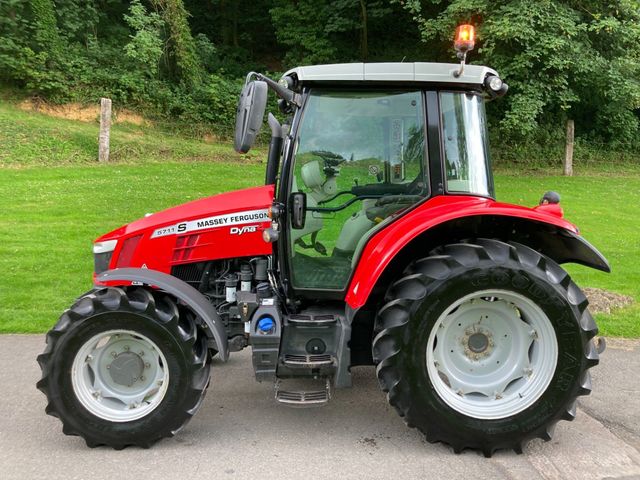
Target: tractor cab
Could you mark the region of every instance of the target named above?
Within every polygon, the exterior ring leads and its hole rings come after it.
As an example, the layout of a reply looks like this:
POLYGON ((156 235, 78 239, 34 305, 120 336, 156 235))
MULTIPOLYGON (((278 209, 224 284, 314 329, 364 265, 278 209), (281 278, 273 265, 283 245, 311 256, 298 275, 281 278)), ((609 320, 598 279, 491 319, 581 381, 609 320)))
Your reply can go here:
MULTIPOLYGON (((440 195, 457 194, 494 198, 494 190, 489 157, 484 101, 506 93, 506 86, 494 70, 479 66, 466 66, 461 74, 458 64, 392 63, 369 64, 355 63, 301 67, 287 71, 274 89, 281 95, 280 107, 287 117, 282 153, 270 154, 267 171, 277 172, 279 211, 288 211, 291 218, 280 220, 264 238, 280 239, 278 252, 287 287, 294 296, 317 296, 320 290, 325 298, 342 299, 360 255, 369 239, 401 215, 428 199, 440 195)), ((247 82, 239 110, 262 116, 264 111, 255 101, 257 94, 276 82, 256 74, 257 80, 247 82), (254 108, 242 107, 243 101, 254 108)), ((246 150, 242 127, 252 122, 239 123, 235 146, 240 151, 246 150)), ((275 136, 281 135, 282 128, 272 115, 270 121, 275 136)), ((279 148, 281 143, 272 141, 271 148, 279 148)), ((266 182, 275 182, 277 176, 273 175, 266 182)))

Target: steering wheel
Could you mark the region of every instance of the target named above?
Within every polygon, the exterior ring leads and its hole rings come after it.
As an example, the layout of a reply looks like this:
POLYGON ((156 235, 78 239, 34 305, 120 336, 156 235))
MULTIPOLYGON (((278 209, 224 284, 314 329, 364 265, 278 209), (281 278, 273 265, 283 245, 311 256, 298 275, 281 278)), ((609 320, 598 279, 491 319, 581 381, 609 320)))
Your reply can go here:
POLYGON ((324 173, 329 176, 335 176, 340 171, 336 168, 347 160, 342 155, 330 151, 320 150, 315 151, 311 151, 310 153, 323 159, 324 163, 324 173))

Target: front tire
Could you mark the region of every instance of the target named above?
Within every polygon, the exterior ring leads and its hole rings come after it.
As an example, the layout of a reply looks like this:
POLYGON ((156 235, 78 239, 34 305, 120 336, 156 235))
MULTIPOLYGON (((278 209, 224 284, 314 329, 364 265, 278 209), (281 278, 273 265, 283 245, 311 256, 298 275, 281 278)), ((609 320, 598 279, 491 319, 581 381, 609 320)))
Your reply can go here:
POLYGON ((172 436, 185 425, 201 405, 209 380, 209 356, 205 337, 195 323, 190 312, 179 307, 169 296, 142 288, 106 288, 82 297, 60 317, 59 321, 47 335, 47 349, 37 358, 42 370, 42 378, 36 386, 48 397, 47 413, 61 419, 64 434, 82 436, 90 447, 105 445, 118 449, 131 445, 148 447, 160 439, 172 436))
POLYGON ((546 257, 523 245, 492 240, 477 240, 472 243, 449 245, 439 248, 430 256, 415 262, 405 271, 405 275, 390 287, 377 319, 373 350, 379 381, 389 401, 409 425, 422 431, 428 441, 449 443, 457 453, 466 448, 479 449, 488 457, 497 449, 511 448, 519 452, 530 439, 538 437, 549 441, 555 424, 560 420, 574 420, 576 396, 590 393, 591 383, 588 369, 598 363, 598 354, 592 339, 598 330, 587 308, 587 299, 562 268, 546 257))

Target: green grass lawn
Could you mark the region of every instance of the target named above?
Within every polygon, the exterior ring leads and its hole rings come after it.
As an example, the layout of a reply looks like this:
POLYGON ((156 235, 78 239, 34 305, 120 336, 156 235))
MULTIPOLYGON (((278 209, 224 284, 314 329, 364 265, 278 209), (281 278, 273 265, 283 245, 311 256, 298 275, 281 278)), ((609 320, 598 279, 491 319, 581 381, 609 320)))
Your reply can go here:
MULTIPOLYGON (((152 129, 126 126, 116 129, 122 137, 114 136, 114 148, 131 141, 131 156, 112 164, 96 165, 94 159, 96 125, 65 121, 18 111, 8 105, 0 105, 0 276, 0 332, 42 332, 48 330, 74 298, 91 287, 92 258, 91 241, 101 234, 151 212, 207 195, 260 184, 265 167, 256 161, 264 152, 254 154, 253 160, 241 162, 229 147, 170 137, 152 129), (126 137, 133 130, 138 140, 126 137)), ((499 200, 535 206, 543 191, 553 189, 562 193, 566 217, 581 227, 582 232, 611 262, 613 273, 609 275, 573 264, 567 268, 579 285, 603 288, 640 298, 640 173, 618 176, 603 176, 596 174, 570 178, 549 175, 527 176, 504 172, 496 176, 497 190, 499 200)), ((597 318, 601 331, 606 335, 640 337, 640 308, 638 304, 597 318)))
POLYGON ((496 179, 498 200, 527 205, 535 205, 545 190, 555 190, 561 193, 565 218, 578 226, 582 235, 592 244, 598 248, 610 262, 612 273, 608 274, 582 266, 570 264, 565 266, 580 287, 597 287, 632 296, 636 301, 635 305, 616 311, 610 315, 596 315, 598 323, 603 334, 617 336, 640 337, 640 227, 640 175, 631 175, 622 177, 594 176, 571 177, 553 176, 531 177, 498 175, 496 179))
POLYGON ((41 332, 51 326, 59 314, 77 296, 91 287, 92 257, 91 248, 93 239, 102 234, 143 215, 194 199, 227 190, 243 188, 257 184, 263 175, 263 167, 259 165, 239 165, 215 163, 174 163, 159 164, 57 167, 39 167, 0 170, 0 272, 0 332, 41 332))

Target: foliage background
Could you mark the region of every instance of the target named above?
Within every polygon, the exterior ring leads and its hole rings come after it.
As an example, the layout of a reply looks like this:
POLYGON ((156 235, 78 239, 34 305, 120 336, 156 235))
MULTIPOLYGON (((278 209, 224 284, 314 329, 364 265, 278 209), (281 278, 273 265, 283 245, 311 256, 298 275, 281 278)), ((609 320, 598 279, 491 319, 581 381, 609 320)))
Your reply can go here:
POLYGON ((636 0, 542 0, 534 2, 523 0, 172 0, 1 0, 0 5, 0 81, 14 91, 51 102, 95 102, 104 95, 153 119, 183 126, 194 136, 209 131, 228 133, 233 124, 237 96, 247 71, 280 72, 299 64, 363 61, 453 61, 452 38, 456 25, 465 21, 476 25, 479 40, 470 60, 495 67, 511 86, 509 96, 489 106, 494 148, 498 161, 522 162, 560 157, 566 118, 575 119, 579 149, 587 157, 625 158, 634 160, 640 151, 639 130, 640 88, 640 2, 636 0))

